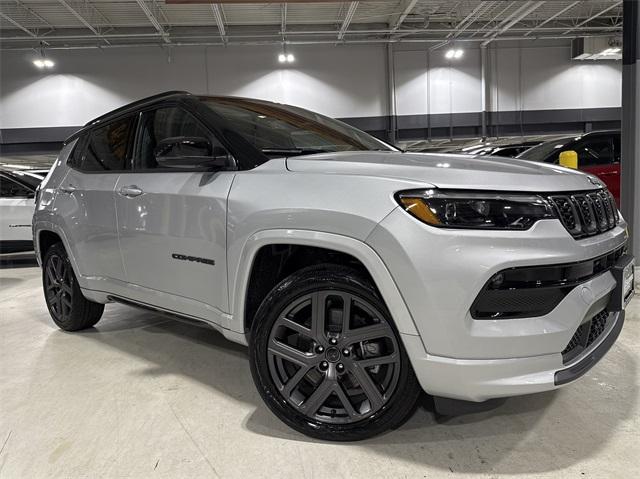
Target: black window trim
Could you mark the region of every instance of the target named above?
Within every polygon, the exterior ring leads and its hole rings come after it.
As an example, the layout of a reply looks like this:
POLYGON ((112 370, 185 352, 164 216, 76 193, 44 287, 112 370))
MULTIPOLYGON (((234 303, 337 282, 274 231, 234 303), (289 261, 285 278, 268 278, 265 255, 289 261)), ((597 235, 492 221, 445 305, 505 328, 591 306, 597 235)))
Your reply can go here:
POLYGON ((186 104, 178 99, 172 99, 145 106, 136 112, 136 128, 133 137, 131 156, 131 169, 126 172, 143 174, 156 173, 205 173, 233 171, 238 171, 237 161, 232 152, 216 133, 201 116, 198 112, 191 108, 186 104), (172 107, 181 109, 195 118, 202 128, 226 149, 231 159, 232 163, 229 167, 219 169, 203 168, 182 169, 170 168, 136 168, 136 157, 140 140, 142 121, 141 121, 144 114, 149 112, 172 107))
POLYGON ((138 127, 139 115, 135 112, 127 112, 102 123, 98 123, 83 131, 78 135, 76 144, 68 156, 65 164, 70 168, 82 174, 119 174, 131 172, 133 168, 133 141, 138 127), (131 128, 132 133, 129 135, 125 162, 129 167, 129 169, 111 170, 85 170, 78 167, 74 166, 70 160, 77 148, 83 148, 81 163, 84 159, 89 136, 96 130, 126 118, 133 117, 133 124, 131 128))

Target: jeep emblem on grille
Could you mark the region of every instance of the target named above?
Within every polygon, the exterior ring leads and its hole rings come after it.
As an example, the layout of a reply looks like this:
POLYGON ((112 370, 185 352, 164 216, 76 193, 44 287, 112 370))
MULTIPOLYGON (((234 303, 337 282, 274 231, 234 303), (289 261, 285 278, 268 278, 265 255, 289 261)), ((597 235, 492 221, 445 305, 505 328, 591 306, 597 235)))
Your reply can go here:
POLYGON ((594 186, 603 187, 604 185, 597 179, 590 176, 587 177, 587 178, 589 182, 593 184, 594 186))

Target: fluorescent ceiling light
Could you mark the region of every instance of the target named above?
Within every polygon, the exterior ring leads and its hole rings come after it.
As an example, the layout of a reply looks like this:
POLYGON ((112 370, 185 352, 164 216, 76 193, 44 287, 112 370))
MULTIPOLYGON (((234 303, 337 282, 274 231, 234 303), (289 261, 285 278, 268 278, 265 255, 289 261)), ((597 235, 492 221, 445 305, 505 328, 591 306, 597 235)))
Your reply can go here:
POLYGON ((445 56, 448 60, 449 59, 453 58, 455 54, 455 50, 451 49, 452 50, 448 50, 445 54, 445 56))
POLYGON ((33 64, 37 67, 39 68, 43 68, 45 67, 45 63, 44 61, 40 59, 35 59, 37 60, 33 60, 33 64))
POLYGON ((462 49, 449 49, 445 54, 445 58, 450 59, 458 59, 462 57, 464 53, 462 49))
POLYGON ((453 57, 457 59, 462 57, 463 55, 463 50, 459 49, 457 50, 456 50, 453 57))

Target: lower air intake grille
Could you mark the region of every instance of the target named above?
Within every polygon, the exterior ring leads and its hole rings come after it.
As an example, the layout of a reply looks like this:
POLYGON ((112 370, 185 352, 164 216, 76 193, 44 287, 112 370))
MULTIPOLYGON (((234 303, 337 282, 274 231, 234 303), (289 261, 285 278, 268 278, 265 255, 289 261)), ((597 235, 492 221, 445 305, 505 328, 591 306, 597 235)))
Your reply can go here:
POLYGON ((615 201, 609 191, 603 189, 598 191, 551 196, 549 199, 556 209, 561 221, 569 233, 575 238, 581 238, 595 235, 612 229, 620 221, 615 201))
POLYGON ((594 316, 591 320, 581 324, 578 328, 568 344, 562 352, 563 364, 566 364, 577 356, 583 351, 593 344, 604 331, 606 327, 609 314, 607 310, 606 309, 594 316))

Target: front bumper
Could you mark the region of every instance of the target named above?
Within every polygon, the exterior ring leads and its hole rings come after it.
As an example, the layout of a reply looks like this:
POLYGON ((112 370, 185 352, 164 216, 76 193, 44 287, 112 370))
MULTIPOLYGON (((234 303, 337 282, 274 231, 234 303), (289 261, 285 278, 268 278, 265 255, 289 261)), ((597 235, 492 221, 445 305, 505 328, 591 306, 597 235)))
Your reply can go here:
POLYGON ((479 292, 493 275, 500 271, 510 268, 580 262, 610 253, 624 245, 626 238, 624 222, 610 231, 579 241, 570 236, 560 222, 555 220, 540 221, 527 232, 454 231, 433 228, 416 221, 399 208, 382 221, 367 240, 383 259, 402 293, 420 336, 403 335, 403 341, 422 387, 431 394, 451 398, 476 401, 549 390, 576 378, 594 364, 601 356, 592 354, 605 338, 617 338, 614 327, 622 325, 624 313, 611 313, 606 327, 595 343, 564 364, 562 352, 568 345, 579 326, 607 308, 617 283, 609 270, 573 288, 552 311, 540 316, 509 319, 474 319, 470 313, 471 307, 479 292), (569 371, 559 375, 561 381, 556 385, 556 373, 563 370, 569 371))
POLYGON ((563 365, 561 353, 517 358, 482 360, 454 359, 425 354, 418 336, 403 335, 403 342, 411 359, 414 370, 423 389, 432 395, 477 402, 495 398, 513 396, 553 390, 582 376, 604 356, 618 337, 624 322, 624 312, 610 313, 609 327, 590 348, 570 363, 563 365))

